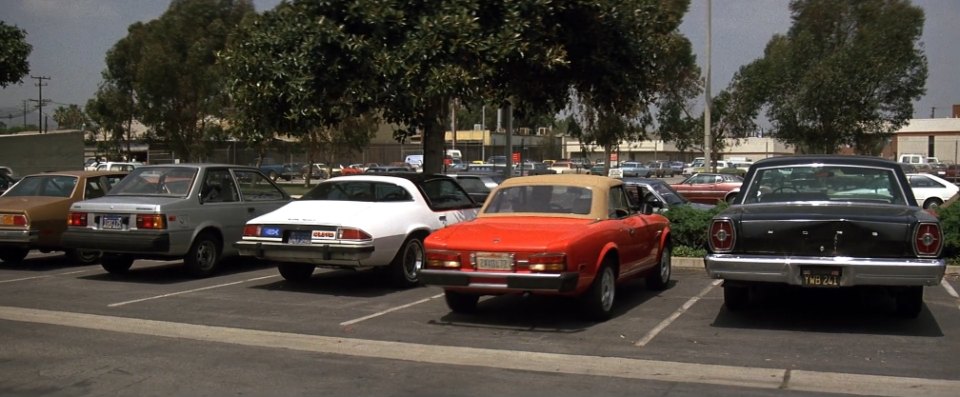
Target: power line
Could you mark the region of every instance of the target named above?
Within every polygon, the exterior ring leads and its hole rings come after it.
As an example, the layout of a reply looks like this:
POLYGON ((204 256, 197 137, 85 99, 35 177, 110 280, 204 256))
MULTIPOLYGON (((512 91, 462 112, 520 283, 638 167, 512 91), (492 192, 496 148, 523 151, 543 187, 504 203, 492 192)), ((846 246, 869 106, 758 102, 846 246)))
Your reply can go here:
POLYGON ((42 110, 44 102, 42 95, 42 87, 48 85, 42 81, 45 80, 50 80, 51 78, 47 76, 32 76, 30 77, 39 81, 35 84, 39 89, 39 97, 37 101, 39 110, 38 115, 38 128, 40 131, 40 133, 43 133, 43 110, 42 110))

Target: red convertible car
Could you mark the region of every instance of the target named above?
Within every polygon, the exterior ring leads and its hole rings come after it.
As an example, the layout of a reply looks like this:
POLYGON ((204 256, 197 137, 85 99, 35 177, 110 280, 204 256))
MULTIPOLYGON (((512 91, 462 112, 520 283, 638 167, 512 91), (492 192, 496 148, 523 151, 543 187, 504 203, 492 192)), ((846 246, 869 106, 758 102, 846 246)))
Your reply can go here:
POLYGON ((601 176, 564 174, 519 177, 506 180, 492 192, 475 220, 454 225, 434 232, 425 240, 426 262, 420 278, 423 283, 444 287, 447 305, 455 312, 474 312, 480 296, 525 293, 579 297, 585 314, 596 320, 605 320, 611 316, 617 284, 634 277, 645 277, 648 288, 665 289, 671 276, 670 227, 668 219, 635 204, 622 181, 601 176))
POLYGON ((713 173, 699 173, 691 176, 679 183, 671 185, 676 191, 692 202, 707 204, 716 204, 720 201, 733 202, 743 182, 742 178, 736 175, 731 174, 713 173))

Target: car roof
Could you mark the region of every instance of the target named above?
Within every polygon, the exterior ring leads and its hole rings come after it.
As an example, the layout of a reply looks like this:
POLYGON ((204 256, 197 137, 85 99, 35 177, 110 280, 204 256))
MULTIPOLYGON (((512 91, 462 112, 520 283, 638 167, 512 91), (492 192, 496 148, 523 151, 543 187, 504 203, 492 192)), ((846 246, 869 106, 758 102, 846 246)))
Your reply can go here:
POLYGON ((832 154, 828 155, 823 154, 819 155, 808 154, 802 155, 780 156, 767 158, 755 161, 754 165, 758 167, 764 167, 800 164, 808 164, 813 161, 820 162, 827 162, 845 164, 887 167, 892 167, 898 165, 894 161, 872 156, 844 155, 836 155, 832 154))
POLYGON ((40 175, 61 175, 74 176, 93 177, 105 175, 109 175, 126 174, 128 171, 118 171, 100 170, 96 171, 78 170, 68 170, 64 171, 48 171, 40 173, 32 174, 24 176, 25 177, 40 175))
POLYGON ((443 174, 420 173, 408 171, 406 172, 390 172, 378 173, 360 174, 340 176, 327 180, 330 181, 334 181, 350 179, 365 179, 374 180, 384 178, 399 178, 409 180, 415 183, 419 183, 428 180, 440 178, 453 179, 443 174))
POLYGON ((566 185, 576 185, 591 188, 596 188, 607 189, 611 187, 620 185, 624 182, 618 179, 611 178, 604 176, 580 174, 547 174, 545 175, 527 176, 510 178, 500 184, 501 187, 506 187, 524 185, 555 185, 559 184, 566 185))

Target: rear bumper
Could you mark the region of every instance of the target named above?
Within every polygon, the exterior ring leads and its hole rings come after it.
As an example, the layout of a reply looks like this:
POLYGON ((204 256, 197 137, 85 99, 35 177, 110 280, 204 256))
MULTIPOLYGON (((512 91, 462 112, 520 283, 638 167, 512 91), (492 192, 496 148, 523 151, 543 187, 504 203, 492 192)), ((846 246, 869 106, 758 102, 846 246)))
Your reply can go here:
POLYGON ((873 258, 827 257, 780 257, 726 254, 709 254, 704 260, 707 273, 710 278, 740 281, 780 283, 792 285, 802 285, 801 269, 805 267, 812 266, 835 267, 841 269, 840 287, 865 285, 884 286, 931 286, 940 284, 946 268, 944 259, 873 258))
POLYGON ((530 273, 523 274, 496 272, 466 272, 454 270, 445 270, 423 269, 420 273, 420 281, 425 284, 467 290, 507 292, 518 292, 531 291, 564 293, 575 291, 579 280, 579 273, 573 272, 567 272, 556 274, 530 273))
POLYGON ((71 229, 63 233, 62 240, 63 246, 69 248, 79 248, 97 250, 112 253, 168 254, 170 250, 170 236, 168 232, 117 231, 116 232, 80 229, 76 230, 71 229))
POLYGON ((297 245, 278 243, 247 241, 237 241, 233 245, 241 255, 252 256, 262 259, 284 262, 305 263, 349 267, 360 267, 362 261, 370 257, 375 250, 374 245, 362 245, 350 246, 323 244, 297 245))
POLYGON ((9 246, 15 246, 28 247, 36 244, 39 239, 39 230, 0 230, 0 245, 9 246))

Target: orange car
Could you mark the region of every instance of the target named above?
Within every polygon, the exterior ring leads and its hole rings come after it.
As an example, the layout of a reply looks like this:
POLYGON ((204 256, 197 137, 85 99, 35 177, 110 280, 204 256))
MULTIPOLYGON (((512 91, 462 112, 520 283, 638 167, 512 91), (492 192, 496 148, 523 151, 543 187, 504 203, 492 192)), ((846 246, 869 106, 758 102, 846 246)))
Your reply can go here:
POLYGON ((6 263, 16 263, 22 261, 31 249, 38 249, 44 252, 64 250, 72 261, 82 264, 89 264, 98 262, 101 255, 99 251, 90 251, 79 249, 64 249, 61 245, 61 237, 67 226, 67 216, 71 204, 77 201, 103 196, 113 185, 125 176, 127 172, 113 171, 65 171, 36 174, 23 177, 18 183, 6 191, 0 199, 0 260, 6 263))
POLYGON ((492 192, 474 221, 460 223, 436 231, 425 239, 426 262, 420 274, 422 283, 443 286, 448 307, 455 312, 473 312, 480 296, 525 293, 580 297, 585 314, 596 320, 604 320, 610 317, 614 302, 616 285, 633 277, 646 277, 647 287, 665 289, 671 276, 670 227, 667 218, 636 206, 622 181, 601 176, 565 174, 518 177, 506 180, 492 192))
POLYGON ((724 201, 732 203, 740 189, 743 182, 742 178, 736 175, 719 173, 699 173, 691 176, 679 183, 670 186, 687 199, 693 202, 707 204, 716 204, 720 201, 724 201))

